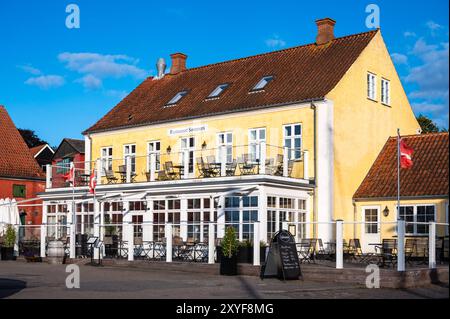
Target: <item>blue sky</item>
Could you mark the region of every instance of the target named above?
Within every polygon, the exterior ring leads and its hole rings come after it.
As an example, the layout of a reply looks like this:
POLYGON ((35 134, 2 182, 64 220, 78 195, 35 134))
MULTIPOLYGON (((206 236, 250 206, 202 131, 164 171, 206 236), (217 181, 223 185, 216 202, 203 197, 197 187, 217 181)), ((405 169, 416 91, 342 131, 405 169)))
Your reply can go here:
POLYGON ((430 115, 440 126, 448 127, 448 6, 447 0, 409 1, 320 1, 320 5, 310 1, 166 1, 140 1, 136 0, 118 1, 87 0, 57 1, 15 1, 0 1, 0 104, 5 105, 18 127, 32 129, 52 145, 57 145, 63 137, 81 138, 81 132, 91 125, 115 105, 147 76, 155 74, 155 63, 160 56, 170 62, 170 53, 181 52, 188 54, 188 67, 192 67, 313 42, 316 34, 315 19, 329 16, 336 20, 335 35, 340 36, 367 31, 365 6, 372 3, 379 5, 381 30, 415 112, 430 115), (67 4, 76 3, 80 9, 80 29, 68 29, 65 24, 67 4))

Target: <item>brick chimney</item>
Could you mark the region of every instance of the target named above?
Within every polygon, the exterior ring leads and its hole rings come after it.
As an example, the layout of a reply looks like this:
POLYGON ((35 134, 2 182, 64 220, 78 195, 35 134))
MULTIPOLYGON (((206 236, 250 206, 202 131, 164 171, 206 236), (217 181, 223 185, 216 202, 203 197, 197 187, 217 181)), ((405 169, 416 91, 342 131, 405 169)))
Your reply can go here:
POLYGON ((322 18, 324 19, 320 19, 316 20, 316 26, 317 24, 318 31, 316 39, 316 44, 319 45, 325 44, 329 42, 334 39, 334 26, 336 22, 336 21, 330 18, 322 18))
POLYGON ((187 55, 186 55, 182 53, 175 53, 170 55, 172 60, 171 65, 170 73, 173 74, 177 74, 181 72, 182 71, 186 70, 186 63, 187 55))

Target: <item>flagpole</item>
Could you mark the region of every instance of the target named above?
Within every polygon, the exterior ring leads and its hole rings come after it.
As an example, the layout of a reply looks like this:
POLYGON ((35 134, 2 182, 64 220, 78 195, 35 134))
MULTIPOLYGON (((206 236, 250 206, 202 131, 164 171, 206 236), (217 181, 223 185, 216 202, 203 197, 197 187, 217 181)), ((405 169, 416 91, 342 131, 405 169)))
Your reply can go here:
POLYGON ((398 127, 397 132, 397 219, 400 219, 400 130, 398 127))

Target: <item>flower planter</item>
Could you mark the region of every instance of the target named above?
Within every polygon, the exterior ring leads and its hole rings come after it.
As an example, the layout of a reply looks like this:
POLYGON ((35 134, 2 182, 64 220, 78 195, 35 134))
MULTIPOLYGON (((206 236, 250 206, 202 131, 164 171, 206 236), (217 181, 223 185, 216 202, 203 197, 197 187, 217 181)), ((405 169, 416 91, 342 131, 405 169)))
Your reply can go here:
POLYGON ((14 248, 12 247, 1 247, 1 252, 0 250, 1 256, 1 260, 5 260, 3 261, 10 260, 15 260, 14 253, 14 248))
POLYGON ((237 257, 238 256, 234 255, 231 257, 227 257, 222 255, 221 257, 220 266, 220 275, 226 275, 230 276, 233 275, 237 275, 237 257))

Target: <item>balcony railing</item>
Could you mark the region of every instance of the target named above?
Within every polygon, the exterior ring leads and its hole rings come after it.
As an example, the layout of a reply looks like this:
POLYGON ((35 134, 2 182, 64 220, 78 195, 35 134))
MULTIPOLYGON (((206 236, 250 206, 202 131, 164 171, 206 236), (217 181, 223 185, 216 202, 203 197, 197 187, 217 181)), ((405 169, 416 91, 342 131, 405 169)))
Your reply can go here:
POLYGON ((66 166, 58 165, 47 165, 47 188, 56 188, 88 186, 90 178, 94 173, 97 185, 106 184, 121 184, 143 182, 163 181, 253 175, 269 175, 309 180, 309 152, 305 150, 274 146, 262 142, 253 144, 237 146, 224 145, 217 148, 187 149, 175 151, 169 149, 164 152, 151 152, 146 155, 140 155, 130 154, 121 159, 113 158, 100 158, 95 161, 83 162, 73 162, 66 166), (74 173, 74 178, 70 174, 71 168, 74 173))

